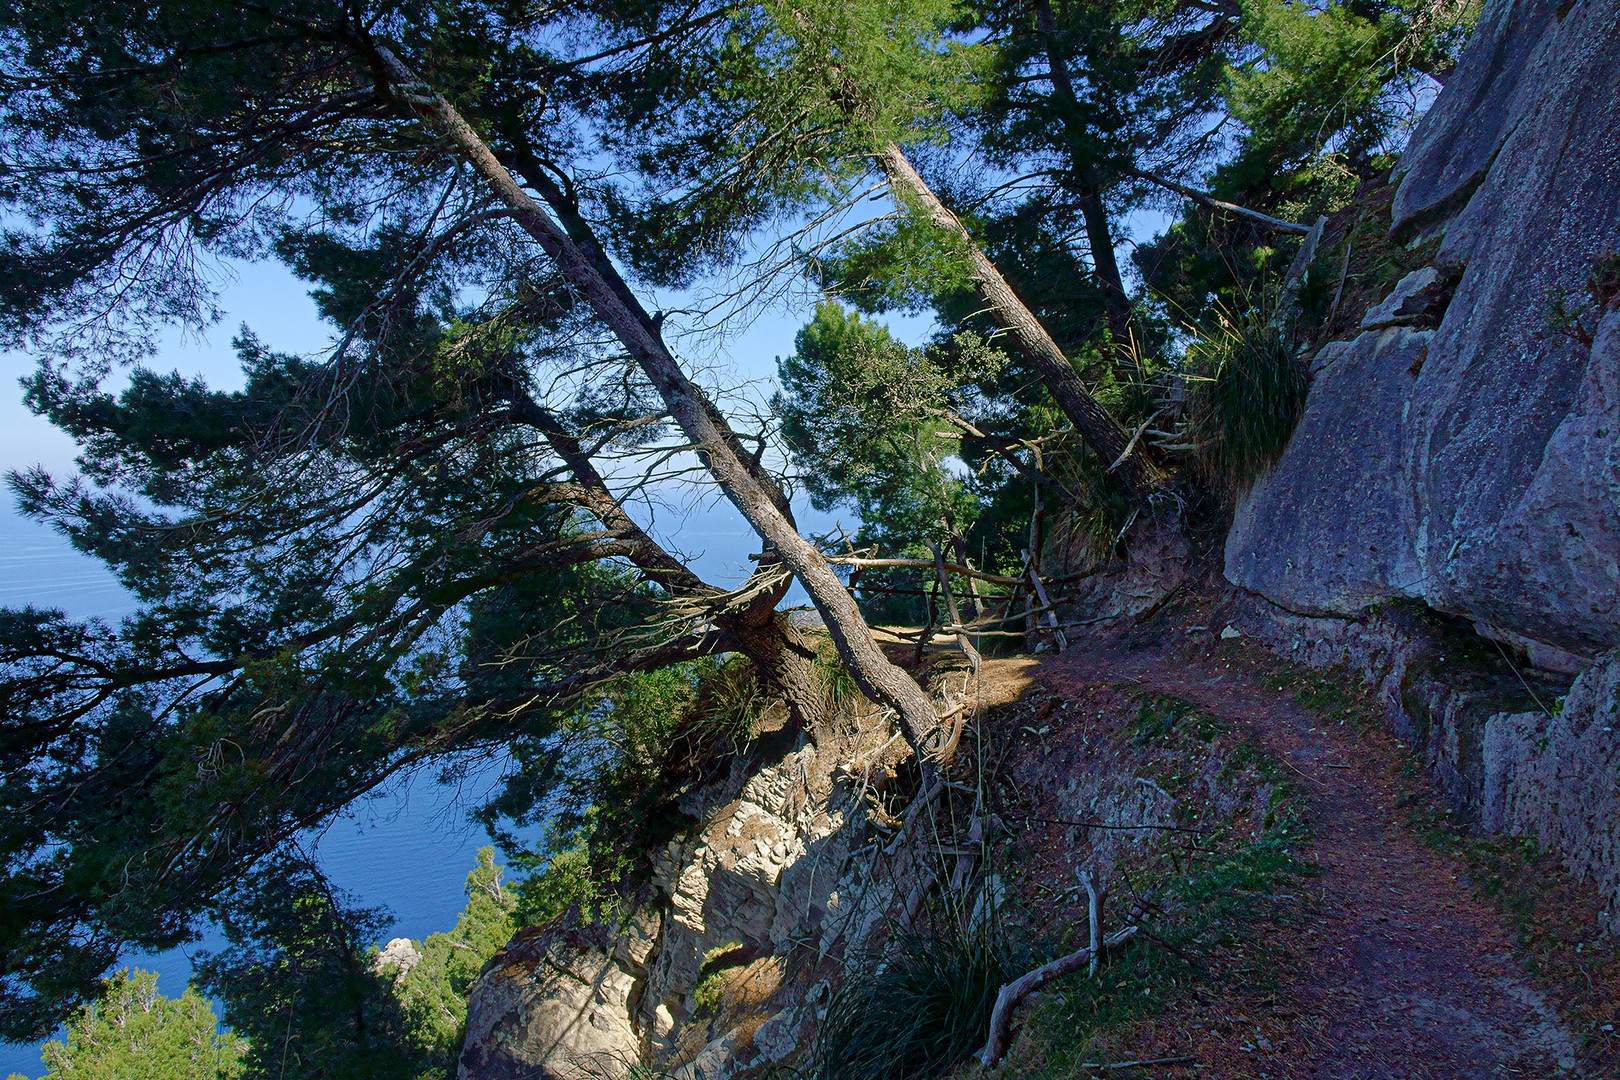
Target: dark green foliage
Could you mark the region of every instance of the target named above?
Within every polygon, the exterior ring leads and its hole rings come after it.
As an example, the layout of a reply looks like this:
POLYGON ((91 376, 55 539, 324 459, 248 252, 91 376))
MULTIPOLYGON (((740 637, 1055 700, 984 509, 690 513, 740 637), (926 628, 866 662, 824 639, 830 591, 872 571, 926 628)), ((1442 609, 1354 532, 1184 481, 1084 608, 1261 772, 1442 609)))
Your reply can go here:
POLYGON ((795 355, 777 360, 784 391, 772 401, 814 504, 823 511, 847 501, 871 527, 905 538, 944 540, 952 532, 967 533, 979 508, 968 485, 950 473, 945 462, 956 454, 963 433, 939 415, 952 405, 956 382, 920 351, 904 347, 881 326, 830 303, 819 305, 815 320, 797 334, 795 355))
POLYGON ((934 910, 917 930, 900 932, 884 944, 881 961, 848 971, 841 989, 833 996, 810 1053, 809 1077, 813 1080, 916 1080, 943 1075, 985 1044, 992 1007, 1002 985, 1021 974, 1020 957, 1006 940, 994 917, 972 919, 967 911, 934 910))
POLYGON ((590 824, 588 820, 585 825, 570 831, 552 829, 541 851, 544 861, 531 856, 530 861, 536 866, 517 887, 516 917, 525 925, 541 925, 576 907, 587 921, 598 913, 599 902, 603 897, 603 889, 592 869, 590 843, 590 824))
POLYGON ((529 873, 517 890, 518 917, 527 924, 542 922, 578 903, 587 919, 615 901, 615 890, 629 888, 650 869, 652 856, 692 820, 675 806, 679 796, 707 779, 750 742, 754 725, 766 711, 786 709, 780 697, 741 656, 722 660, 707 658, 620 677, 598 688, 585 707, 567 713, 553 731, 514 738, 509 748, 516 765, 498 794, 477 813, 494 831, 503 821, 546 825, 546 838, 536 851, 508 833, 498 836, 515 866, 529 873))
MULTIPOLYGON (((825 511, 843 505, 856 510, 862 525, 853 542, 863 547, 875 543, 883 554, 930 559, 936 547, 953 562, 969 561, 990 568, 1016 564, 1020 528, 1027 519, 1026 483, 963 422, 969 416, 984 421, 984 399, 976 387, 996 379, 1007 358, 968 330, 929 350, 907 348, 880 325, 831 302, 818 305, 815 320, 797 334, 795 355, 777 360, 783 390, 772 401, 782 419, 783 434, 814 505, 825 511)), ((878 570, 862 573, 863 609, 877 621, 923 622, 926 596, 938 587, 932 572, 878 570)))
MULTIPOLYGON (((119 629, 34 611, 0 613, 0 821, 6 876, 0 883, 0 1025, 11 1038, 39 1038, 88 994, 124 945, 158 951, 186 941, 216 898, 258 862, 408 765, 529 737, 542 742, 573 705, 555 703, 618 671, 688 657, 657 632, 626 641, 622 631, 651 621, 666 590, 623 562, 629 542, 581 508, 552 433, 621 454, 662 438, 641 384, 627 384, 597 346, 573 297, 454 167, 455 157, 378 82, 372 47, 385 40, 490 129, 556 135, 544 148, 525 135, 513 152, 572 157, 567 124, 528 124, 536 107, 597 98, 531 41, 528 17, 501 5, 283 5, 270 9, 170 0, 137 8, 80 2, 12 4, 0 18, 9 69, 2 116, 8 239, 0 260, 0 329, 46 358, 27 386, 27 404, 81 443, 81 474, 64 478, 33 470, 10 478, 21 507, 109 566, 142 602, 119 629), (207 266, 218 257, 277 257, 309 281, 337 340, 327 357, 278 355, 246 332, 237 340, 245 384, 231 392, 140 365, 116 391, 116 363, 143 354, 162 327, 203 325, 212 315, 207 266), (586 373, 602 360, 611 377, 550 393, 555 365, 586 373)), ((633 11, 603 33, 637 33, 633 11)))
MULTIPOLYGON (((1347 207, 1361 186, 1375 181, 1395 162, 1393 156, 1416 118, 1414 107, 1432 76, 1446 74, 1479 13, 1478 3, 1458 4, 1445 9, 1413 0, 1310 4, 1280 0, 1240 0, 1236 5, 1235 54, 1226 72, 1223 106, 1242 131, 1236 145, 1216 165, 1203 186, 1222 199, 1306 225, 1347 207)), ((1238 218, 1217 214, 1188 205, 1182 219, 1152 243, 1139 245, 1132 258, 1169 318, 1187 327, 1205 326, 1218 313, 1243 316, 1251 299, 1271 294, 1293 257, 1299 242, 1238 218)))
POLYGON ((380 910, 356 908, 309 861, 294 855, 273 858, 238 885, 219 912, 228 947, 220 953, 199 957, 196 964, 200 986, 225 1000, 225 1021, 248 1040, 244 1074, 257 1080, 416 1080, 428 1062, 427 1049, 413 1041, 406 1012, 391 990, 388 977, 371 971, 373 946, 390 921, 380 910))

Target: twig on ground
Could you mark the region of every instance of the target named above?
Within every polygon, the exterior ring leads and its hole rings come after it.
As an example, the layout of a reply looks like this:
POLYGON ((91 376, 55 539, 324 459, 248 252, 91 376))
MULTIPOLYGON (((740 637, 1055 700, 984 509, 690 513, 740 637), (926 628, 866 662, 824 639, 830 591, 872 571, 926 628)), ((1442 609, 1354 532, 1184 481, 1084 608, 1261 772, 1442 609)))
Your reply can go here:
MULTIPOLYGON (((1013 1011, 1024 998, 1047 983, 1078 970, 1089 963, 1096 952, 1089 946, 1052 961, 1003 986, 998 994, 992 1013, 987 1042, 978 1059, 985 1069, 994 1067, 1005 1053, 1008 1045, 1013 1011)), ((1122 943, 1136 934, 1137 926, 1126 926, 1102 942, 1100 947, 1107 949, 1122 943)))
POLYGON ((1081 1063, 1080 1068, 1095 1070, 1119 1070, 1159 1065, 1189 1064, 1195 1062, 1194 1058, 1185 1056, 1154 1059, 1135 1060, 1113 1063, 1081 1063))
POLYGON ((1088 896, 1089 937, 1091 954, 1088 970, 1088 977, 1095 977, 1103 948, 1101 941, 1101 910, 1106 891, 1098 888, 1091 875, 1083 869, 1077 868, 1076 875, 1088 896))

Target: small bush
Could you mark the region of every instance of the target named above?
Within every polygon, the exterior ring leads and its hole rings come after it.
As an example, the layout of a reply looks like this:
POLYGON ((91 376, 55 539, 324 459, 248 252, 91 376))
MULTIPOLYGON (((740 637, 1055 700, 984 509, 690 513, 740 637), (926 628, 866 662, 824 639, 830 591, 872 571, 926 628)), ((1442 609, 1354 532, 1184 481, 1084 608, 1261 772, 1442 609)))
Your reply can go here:
POLYGON ((517 886, 517 917, 521 924, 532 926, 547 922, 577 904, 582 915, 588 918, 593 914, 596 902, 602 899, 601 890, 591 870, 588 836, 582 834, 551 854, 547 863, 517 886))
POLYGON ((1620 302, 1620 253, 1608 252, 1594 257, 1591 263, 1587 284, 1588 293, 1595 304, 1605 312, 1620 302))
POLYGON ((955 911, 934 912, 929 929, 902 933, 890 940, 881 960, 865 971, 852 971, 831 1002, 811 1054, 809 1080, 916 1080, 940 1075, 981 1048, 987 1036, 989 1018, 1001 986, 1022 973, 1018 958, 993 918, 971 921, 955 911))
POLYGON ((1219 486, 1234 492, 1253 480, 1282 454, 1304 409, 1309 383, 1307 370, 1280 329, 1273 325, 1262 308, 1238 317, 1221 316, 1218 327, 1193 343, 1188 349, 1187 364, 1191 385, 1186 431, 1196 449, 1202 470, 1219 486))

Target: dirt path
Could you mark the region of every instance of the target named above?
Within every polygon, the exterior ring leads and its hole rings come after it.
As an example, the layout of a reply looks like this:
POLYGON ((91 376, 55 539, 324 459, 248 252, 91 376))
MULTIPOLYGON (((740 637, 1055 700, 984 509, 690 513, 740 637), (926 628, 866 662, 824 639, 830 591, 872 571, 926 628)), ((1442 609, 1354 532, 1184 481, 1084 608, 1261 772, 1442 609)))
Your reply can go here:
MULTIPOLYGON (((1281 992, 1264 1001, 1233 1003, 1240 1023, 1185 1032, 1193 1047, 1216 1038, 1231 1052, 1195 1055, 1202 1061, 1229 1062, 1231 1077, 1320 1077, 1335 1080, 1451 1080, 1455 1078, 1579 1076, 1575 1049, 1552 1009, 1519 968, 1497 913, 1476 898, 1457 864, 1420 843, 1393 812, 1400 793, 1393 777, 1402 752, 1395 740, 1327 724, 1258 678, 1215 660, 1145 650, 1072 652, 1043 664, 1042 679, 1059 690, 1064 682, 1138 685, 1186 700, 1254 733, 1272 756, 1296 773, 1317 859, 1325 871, 1311 883, 1319 911, 1281 992)), ((1198 1076, 1223 1075, 1218 1065, 1201 1067, 1198 1076)))

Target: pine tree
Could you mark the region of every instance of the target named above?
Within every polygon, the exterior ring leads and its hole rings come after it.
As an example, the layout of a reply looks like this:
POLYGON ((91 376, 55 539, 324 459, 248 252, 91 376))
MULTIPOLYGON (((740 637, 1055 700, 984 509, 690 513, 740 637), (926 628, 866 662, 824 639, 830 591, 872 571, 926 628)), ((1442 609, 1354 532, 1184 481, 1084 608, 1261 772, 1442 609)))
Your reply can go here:
POLYGON ((188 986, 179 999, 168 999, 157 991, 156 973, 124 968, 106 981, 100 997, 70 1020, 64 1039, 47 1042, 41 1052, 48 1069, 44 1080, 232 1080, 242 1075, 243 1039, 221 1030, 210 1002, 188 986))

